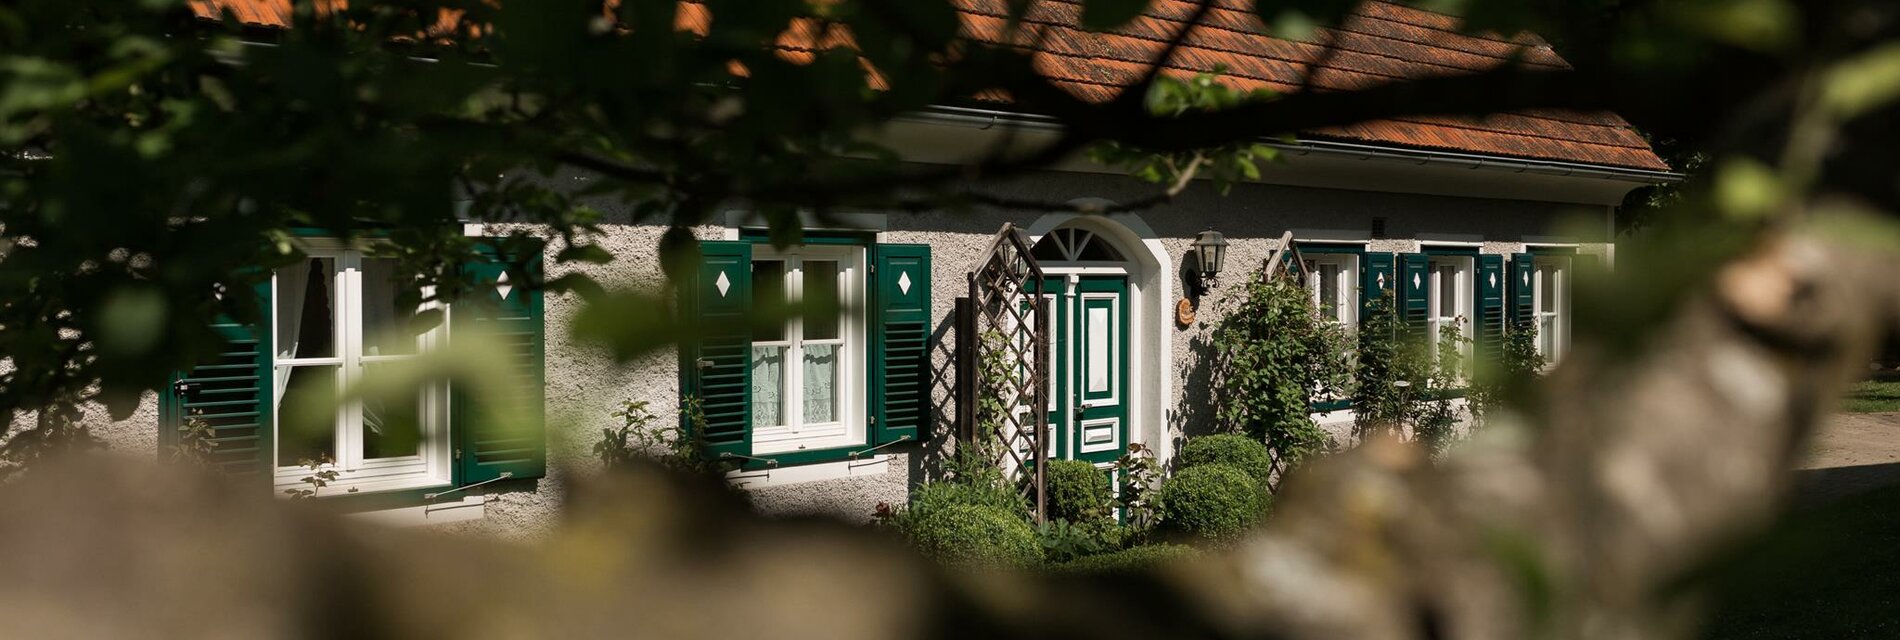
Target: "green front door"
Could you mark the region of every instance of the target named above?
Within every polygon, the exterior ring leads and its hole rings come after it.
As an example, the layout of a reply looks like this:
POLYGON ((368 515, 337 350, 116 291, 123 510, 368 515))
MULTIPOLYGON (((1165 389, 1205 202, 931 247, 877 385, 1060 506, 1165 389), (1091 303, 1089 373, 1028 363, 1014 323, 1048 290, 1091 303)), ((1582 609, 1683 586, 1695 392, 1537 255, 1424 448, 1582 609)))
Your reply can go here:
POLYGON ((1128 444, 1129 366, 1129 315, 1126 277, 1085 275, 1073 277, 1057 276, 1046 280, 1049 301, 1053 302, 1049 428, 1055 435, 1052 456, 1098 463, 1112 462, 1124 453, 1128 444))

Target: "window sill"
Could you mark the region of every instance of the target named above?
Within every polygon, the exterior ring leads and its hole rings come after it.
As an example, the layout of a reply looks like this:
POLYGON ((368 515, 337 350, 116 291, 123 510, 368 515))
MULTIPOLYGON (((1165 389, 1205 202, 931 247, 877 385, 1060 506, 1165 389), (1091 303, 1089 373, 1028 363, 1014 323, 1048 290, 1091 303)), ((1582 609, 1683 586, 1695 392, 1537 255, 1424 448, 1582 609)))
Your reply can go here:
POLYGON ((880 454, 854 460, 837 458, 827 462, 814 462, 769 468, 747 468, 727 473, 727 481, 737 488, 760 488, 846 478, 883 475, 890 471, 892 456, 888 454, 880 454))
POLYGON ((407 527, 443 524, 481 519, 485 517, 486 495, 469 495, 456 500, 445 499, 419 504, 371 509, 346 513, 345 517, 386 526, 407 527))
MULTIPOLYGON (((405 477, 355 481, 341 478, 320 489, 315 497, 320 499, 389 494, 400 492, 412 492, 419 495, 425 490, 435 490, 451 488, 453 484, 443 479, 424 476, 405 477)), ((273 493, 279 496, 287 496, 286 491, 311 488, 309 484, 299 481, 304 477, 309 477, 309 473, 284 474, 280 472, 273 484, 273 493)))

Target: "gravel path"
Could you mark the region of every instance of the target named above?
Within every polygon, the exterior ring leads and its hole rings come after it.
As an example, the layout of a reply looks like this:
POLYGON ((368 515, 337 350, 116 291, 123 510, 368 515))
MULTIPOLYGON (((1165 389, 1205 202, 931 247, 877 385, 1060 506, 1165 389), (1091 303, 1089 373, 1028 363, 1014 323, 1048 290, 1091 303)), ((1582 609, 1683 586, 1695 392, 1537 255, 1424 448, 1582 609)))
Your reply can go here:
POLYGON ((1828 422, 1817 436, 1808 454, 1800 465, 1800 497, 1804 500, 1824 501, 1892 484, 1900 484, 1900 413, 1839 414, 1828 422))

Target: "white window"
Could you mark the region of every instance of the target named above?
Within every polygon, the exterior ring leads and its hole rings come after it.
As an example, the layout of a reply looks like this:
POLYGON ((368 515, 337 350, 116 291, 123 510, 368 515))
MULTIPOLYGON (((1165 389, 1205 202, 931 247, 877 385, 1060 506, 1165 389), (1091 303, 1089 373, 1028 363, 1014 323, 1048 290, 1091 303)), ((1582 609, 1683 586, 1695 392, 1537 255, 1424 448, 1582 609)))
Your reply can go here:
MULTIPOLYGON (((1465 313, 1472 308, 1473 282, 1473 259, 1469 257, 1448 256, 1430 258, 1428 265, 1429 278, 1427 336, 1432 357, 1436 360, 1439 353, 1442 332, 1447 327, 1457 327, 1458 334, 1468 341, 1471 337, 1472 323, 1468 322, 1465 313)), ((1468 356, 1469 341, 1460 350, 1468 356)))
POLYGON ((861 445, 865 442, 865 331, 863 291, 865 251, 859 246, 804 246, 778 252, 762 246, 754 251, 752 280, 754 314, 763 317, 783 317, 781 322, 764 322, 754 327, 752 346, 752 388, 753 452, 766 454, 861 445))
POLYGON ((1570 335, 1567 319, 1570 300, 1569 292, 1570 266, 1569 257, 1539 257, 1534 260, 1533 305, 1538 353, 1552 363, 1561 358, 1567 349, 1570 335))
POLYGON ((1357 293, 1358 257, 1350 254, 1309 254, 1304 257, 1307 286, 1310 298, 1321 316, 1349 329, 1356 326, 1358 307, 1357 293))
POLYGON ((301 479, 312 475, 307 463, 329 461, 320 468, 341 474, 324 493, 390 490, 445 484, 451 481, 446 387, 429 384, 401 402, 373 396, 339 403, 344 394, 373 372, 414 359, 443 340, 443 326, 416 335, 410 321, 421 308, 399 306, 398 295, 401 290, 396 259, 375 257, 333 241, 309 241, 304 248, 309 257, 273 273, 274 480, 276 489, 309 488, 301 479))

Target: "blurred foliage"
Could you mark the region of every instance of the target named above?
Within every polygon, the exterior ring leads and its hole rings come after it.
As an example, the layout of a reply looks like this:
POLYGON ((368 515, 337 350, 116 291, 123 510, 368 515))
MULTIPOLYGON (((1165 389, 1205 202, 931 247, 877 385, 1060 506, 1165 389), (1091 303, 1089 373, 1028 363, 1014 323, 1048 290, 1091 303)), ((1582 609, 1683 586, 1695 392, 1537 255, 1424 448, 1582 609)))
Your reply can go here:
MULTIPOLYGON (((1205 178, 1223 195, 1235 184, 1261 178, 1262 165, 1278 160, 1279 150, 1255 141, 1241 140, 1220 147, 1174 152, 1153 152, 1111 141, 1091 148, 1089 158, 1100 164, 1121 168, 1137 179, 1166 186, 1165 197, 1177 195, 1196 178, 1205 178)), ((1263 89, 1243 93, 1217 81, 1225 69, 1223 65, 1211 73, 1201 73, 1185 80, 1163 75, 1155 78, 1147 96, 1147 108, 1157 115, 1174 118, 1235 107, 1247 102, 1272 99, 1273 93, 1263 89)))
POLYGON ((1070 561, 1053 565, 1049 568, 1053 573, 1093 576, 1148 573, 1165 566, 1198 556, 1203 552, 1190 545, 1167 543, 1157 543, 1131 547, 1115 552, 1079 557, 1070 561))

